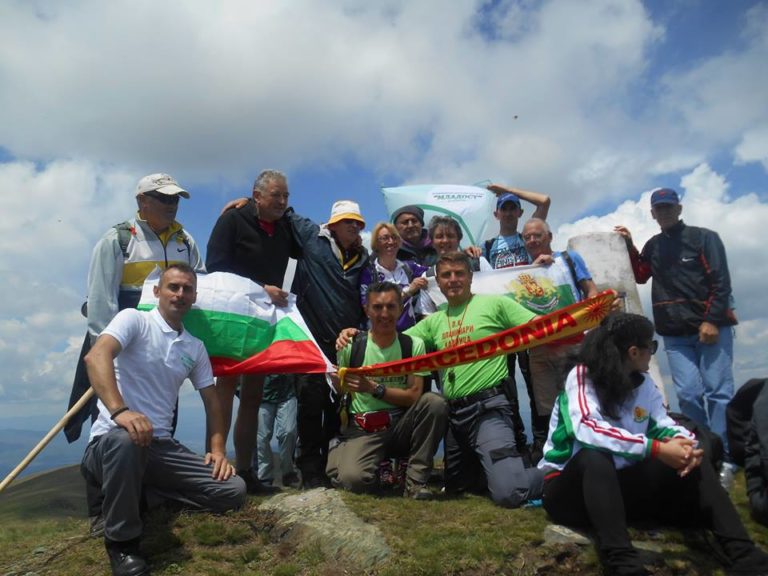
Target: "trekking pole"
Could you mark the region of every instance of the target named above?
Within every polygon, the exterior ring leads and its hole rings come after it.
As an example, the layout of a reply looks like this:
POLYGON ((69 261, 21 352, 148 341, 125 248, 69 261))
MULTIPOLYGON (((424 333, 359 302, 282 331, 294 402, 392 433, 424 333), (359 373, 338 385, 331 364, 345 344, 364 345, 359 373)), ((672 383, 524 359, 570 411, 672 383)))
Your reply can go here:
POLYGON ((91 398, 95 391, 90 387, 63 417, 59 421, 40 441, 14 469, 3 480, 0 484, 0 492, 2 492, 32 461, 63 428, 72 416, 76 414, 91 398))

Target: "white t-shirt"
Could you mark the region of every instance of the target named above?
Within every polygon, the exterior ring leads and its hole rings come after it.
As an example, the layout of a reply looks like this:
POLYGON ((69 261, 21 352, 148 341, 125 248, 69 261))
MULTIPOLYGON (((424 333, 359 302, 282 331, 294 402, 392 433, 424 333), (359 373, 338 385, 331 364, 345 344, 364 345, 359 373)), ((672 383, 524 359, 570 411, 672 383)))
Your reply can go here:
MULTIPOLYGON (((202 342, 184 330, 180 334, 170 327, 156 308, 147 313, 129 308, 118 313, 102 333, 112 336, 120 343, 122 350, 114 362, 118 386, 125 403, 131 410, 145 414, 152 424, 154 438, 167 438, 171 436, 173 415, 181 385, 188 377, 197 390, 214 384, 210 361, 202 342)), ((90 439, 102 435, 116 426, 104 404, 98 400, 99 416, 91 428, 90 439)))

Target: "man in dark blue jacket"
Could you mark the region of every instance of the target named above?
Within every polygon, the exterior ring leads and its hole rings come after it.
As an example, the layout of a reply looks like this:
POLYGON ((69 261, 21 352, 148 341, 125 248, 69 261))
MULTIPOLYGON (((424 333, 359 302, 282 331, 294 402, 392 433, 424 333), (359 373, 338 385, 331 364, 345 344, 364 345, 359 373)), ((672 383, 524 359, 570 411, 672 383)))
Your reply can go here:
POLYGON ((703 228, 688 226, 680 219, 682 208, 678 194, 668 187, 653 190, 651 197, 651 212, 662 232, 652 237, 640 252, 633 246, 630 231, 621 225, 614 229, 626 239, 636 281, 643 284, 652 277, 652 302, 656 331, 664 337, 664 344, 682 413, 699 424, 709 428, 723 439, 726 454, 720 481, 728 488, 732 482, 733 468, 729 454, 726 433, 726 408, 734 393, 734 383, 732 371, 733 355, 733 325, 737 323, 731 308, 732 298, 730 278, 724 246, 716 232, 703 228))
MULTIPOLYGON (((290 211, 288 217, 291 223, 295 240, 301 249, 291 292, 297 295, 297 307, 319 345, 331 362, 336 363, 335 339, 342 328, 361 325, 363 314, 359 298, 359 279, 368 262, 368 254, 361 241, 360 232, 365 224, 357 203, 347 200, 334 202, 328 223, 319 225, 290 211)), ((298 382, 298 423, 299 445, 297 465, 301 472, 304 489, 327 485, 326 468, 328 444, 338 431, 338 418, 324 375, 300 375, 298 382)))

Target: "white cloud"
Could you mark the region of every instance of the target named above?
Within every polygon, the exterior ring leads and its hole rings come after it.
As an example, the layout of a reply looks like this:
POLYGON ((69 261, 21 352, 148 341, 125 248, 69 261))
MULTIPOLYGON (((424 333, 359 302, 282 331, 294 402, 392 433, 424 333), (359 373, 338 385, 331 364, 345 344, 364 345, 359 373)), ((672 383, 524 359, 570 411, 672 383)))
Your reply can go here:
POLYGON ((129 191, 134 190, 136 178, 117 170, 104 171, 87 162, 56 161, 41 169, 29 162, 12 162, 0 164, 0 213, 5 215, 0 224, 0 252, 3 256, 0 266, 0 283, 5 298, 0 299, 0 365, 4 366, 0 384, 0 394, 4 411, 13 414, 19 404, 33 401, 37 404, 56 403, 61 407, 67 398, 86 323, 79 311, 85 294, 85 281, 90 251, 98 238, 111 223, 119 222, 132 212, 136 202, 129 191))
MULTIPOLYGON (((0 95, 0 143, 17 156, 36 159, 85 158, 129 168, 156 166, 190 180, 237 179, 253 171, 253 162, 284 167, 336 165, 351 157, 377 173, 395 174, 408 180, 472 182, 485 177, 505 179, 550 190, 563 189, 563 206, 577 205, 565 192, 580 192, 581 182, 568 176, 593 160, 608 140, 624 133, 617 162, 628 167, 638 147, 631 144, 632 122, 622 108, 622 99, 647 66, 646 51, 664 32, 650 20, 639 1, 593 0, 587 2, 503 3, 488 14, 488 26, 500 30, 499 41, 488 41, 477 26, 477 2, 420 1, 369 4, 300 2, 289 4, 262 2, 193 3, 176 1, 49 4, 14 4, 6 8, 0 27, 4 40, 0 53, 0 72, 5 80, 0 95), (163 30, 147 39, 146 29, 163 30)), ((645 163, 635 162, 621 173, 624 181, 641 182, 645 163)), ((617 194, 612 183, 588 195, 617 194)))
POLYGON ((768 7, 761 3, 743 13, 743 49, 726 49, 720 56, 705 60, 687 70, 676 69, 661 80, 665 90, 659 113, 659 119, 682 132, 680 139, 701 150, 711 149, 717 145, 735 146, 734 155, 741 162, 763 161, 766 155, 765 126, 768 122, 768 111, 764 104, 768 88, 768 75, 761 72, 768 57, 768 7))
POLYGON ((0 95, 0 143, 18 157, 39 159, 80 158, 142 172, 162 168, 190 183, 240 181, 252 176, 254 159, 263 166, 335 168, 351 159, 376 173, 415 182, 470 182, 489 178, 558 195, 558 208, 569 214, 642 188, 660 173, 690 168, 705 160, 716 143, 743 141, 736 154, 743 162, 762 160, 759 135, 745 132, 768 114, 760 98, 768 85, 760 70, 766 58, 766 31, 753 23, 766 13, 756 9, 745 18, 744 47, 679 70, 662 79, 653 78, 650 54, 668 32, 652 20, 640 1, 608 0, 485 3, 468 1, 445 4, 436 0, 379 3, 335 2, 161 2, 123 2, 17 3, 5 6, 1 21, 0 72, 4 80, 0 95), (142 31, 163 30, 147 39, 142 31))
POLYGON ((752 162, 760 162, 766 171, 768 171, 768 123, 762 125, 745 131, 741 140, 735 149, 735 155, 737 163, 742 164, 746 164, 752 162))

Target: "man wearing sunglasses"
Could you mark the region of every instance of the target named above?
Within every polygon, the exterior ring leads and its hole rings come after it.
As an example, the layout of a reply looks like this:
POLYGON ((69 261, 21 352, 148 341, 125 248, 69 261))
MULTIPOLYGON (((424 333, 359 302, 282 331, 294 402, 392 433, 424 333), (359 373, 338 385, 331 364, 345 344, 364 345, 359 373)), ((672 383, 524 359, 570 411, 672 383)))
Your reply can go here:
MULTIPOLYGON (((204 267, 195 241, 175 219, 180 197, 187 199, 191 196, 168 174, 156 173, 140 178, 135 193, 138 209, 134 217, 109 229, 96 244, 92 254, 88 278, 88 299, 83 311, 88 319, 88 331, 81 352, 70 397, 69 405, 70 409, 90 386, 83 359, 99 335, 120 310, 137 307, 145 279, 157 266, 164 270, 171 264, 180 263, 189 265, 197 272, 202 272, 204 267)), ((65 433, 71 443, 80 437, 82 425, 89 417, 97 415, 96 401, 92 399, 66 426, 65 433)), ((101 504, 99 490, 92 494, 89 488, 88 499, 89 511, 92 521, 92 532, 98 533, 101 514, 101 504)))
POLYGON ((203 263, 194 240, 175 219, 180 198, 189 199, 190 195, 170 175, 157 173, 140 178, 135 194, 138 207, 138 213, 125 223, 112 227, 99 241, 93 251, 88 280, 88 328, 93 342, 120 309, 137 306, 145 279, 156 266, 162 269, 173 263, 185 263, 193 267, 196 272, 203 271, 203 263), (126 247, 122 248, 120 236, 123 226, 127 225, 130 237, 126 247))

